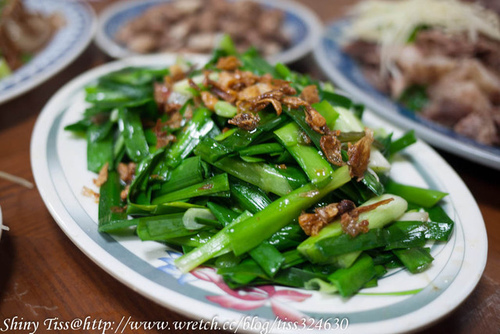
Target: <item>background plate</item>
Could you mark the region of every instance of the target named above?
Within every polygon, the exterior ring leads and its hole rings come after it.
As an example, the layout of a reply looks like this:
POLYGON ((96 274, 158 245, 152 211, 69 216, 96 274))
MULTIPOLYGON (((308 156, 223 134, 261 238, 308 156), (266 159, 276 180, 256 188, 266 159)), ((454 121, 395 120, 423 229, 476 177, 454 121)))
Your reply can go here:
POLYGON ((376 90, 364 77, 356 62, 348 55, 342 51, 342 30, 348 28, 349 23, 346 19, 329 24, 322 34, 319 45, 314 50, 314 55, 319 65, 330 79, 349 94, 355 100, 364 104, 376 113, 404 129, 415 129, 418 136, 436 147, 470 160, 500 170, 500 148, 484 145, 457 133, 434 122, 419 117, 413 112, 393 101, 387 96, 376 90))
MULTIPOLYGON (((431 253, 435 259, 433 265, 423 273, 414 275, 400 269, 389 272, 379 283, 378 287, 365 290, 350 299, 303 290, 271 286, 255 288, 238 293, 229 289, 211 269, 200 269, 188 274, 180 274, 172 263, 179 254, 156 242, 142 242, 133 236, 114 237, 97 232, 97 203, 81 194, 83 186, 93 187, 92 179, 97 176, 86 170, 86 141, 63 130, 64 126, 80 119, 85 106, 83 87, 106 73, 128 66, 164 66, 175 62, 176 54, 132 58, 104 65, 81 75, 69 83, 50 99, 37 120, 31 142, 31 161, 36 184, 47 207, 59 226, 82 251, 111 275, 153 301, 197 320, 216 318, 220 325, 233 326, 225 329, 259 332, 265 328, 271 332, 309 332, 315 325, 322 324, 322 332, 331 333, 334 328, 347 328, 346 333, 386 333, 411 331, 431 324, 450 312, 462 302, 475 287, 481 276, 486 262, 487 242, 483 219, 475 202, 469 191, 450 166, 428 146, 419 141, 394 160, 392 174, 396 181, 440 190, 450 193, 444 202, 444 208, 456 223, 453 235, 448 243, 431 245, 431 253), (284 317, 296 323, 283 322, 284 317)), ((367 111, 364 121, 372 127, 383 127, 399 136, 401 132, 367 111)), ((203 63, 207 58, 192 55, 190 61, 203 63)))
MULTIPOLYGON (((261 3, 265 6, 279 9, 285 12, 285 20, 283 29, 290 36, 292 45, 285 50, 269 58, 270 62, 276 62, 289 63, 298 60, 310 52, 317 41, 320 35, 322 27, 319 18, 310 10, 306 7, 293 1, 275 0, 253 0, 261 3)), ((135 54, 119 44, 114 39, 114 37, 121 26, 133 18, 139 15, 152 6, 162 3, 169 2, 169 0, 132 0, 130 1, 120 2, 110 6, 99 15, 99 22, 95 40, 97 45, 106 53, 112 57, 117 58, 124 58, 135 54)))
POLYGON ((44 13, 53 13, 57 12, 61 14, 65 21, 65 25, 57 31, 45 48, 36 54, 30 61, 10 75, 0 80, 0 103, 5 102, 37 86, 57 73, 70 63, 87 47, 93 36, 96 26, 95 15, 91 7, 84 2, 52 0, 26 0, 24 3, 27 9, 44 13))

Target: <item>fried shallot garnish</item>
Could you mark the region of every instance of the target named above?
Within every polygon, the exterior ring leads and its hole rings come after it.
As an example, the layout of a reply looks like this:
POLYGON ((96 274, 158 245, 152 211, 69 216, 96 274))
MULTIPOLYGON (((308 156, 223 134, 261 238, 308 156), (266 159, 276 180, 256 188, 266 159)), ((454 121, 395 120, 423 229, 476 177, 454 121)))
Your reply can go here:
POLYGON ((274 89, 274 87, 266 83, 257 83, 252 85, 248 86, 241 90, 238 94, 238 102, 243 101, 247 101, 245 100, 251 101, 261 95, 274 89))
POLYGON ((239 111, 251 111, 256 112, 261 110, 271 103, 275 109, 278 115, 280 115, 282 111, 282 107, 280 101, 283 96, 283 92, 278 89, 274 89, 267 91, 263 89, 263 87, 267 88, 271 86, 263 86, 262 84, 259 84, 249 87, 244 90, 247 98, 241 100, 242 94, 240 93, 238 97, 239 99, 236 104, 239 111), (256 93, 259 93, 259 95, 255 96, 256 93))
POLYGON ((282 107, 281 103, 277 99, 270 97, 267 98, 261 98, 263 99, 256 98, 252 100, 249 100, 241 101, 237 105, 239 111, 248 111, 257 112, 264 109, 266 107, 271 103, 276 111, 277 115, 280 115, 282 111, 282 107))
POLYGON ((170 144, 171 142, 175 142, 177 139, 175 135, 171 134, 166 134, 166 135, 158 137, 157 138, 156 148, 158 149, 166 146, 170 144))
POLYGON ((199 86, 191 79, 193 78, 189 78, 188 81, 189 86, 196 91, 200 92, 201 90, 199 86))
POLYGON ((119 174, 121 180, 127 184, 129 184, 132 182, 135 172, 136 168, 136 164, 134 162, 130 162, 127 164, 123 163, 119 163, 117 167, 117 170, 119 174))
POLYGON ((222 57, 218 59, 216 66, 218 69, 228 71, 233 71, 237 69, 242 65, 240 61, 237 57, 233 56, 230 56, 226 57, 222 57))
POLYGON ((176 137, 170 133, 166 127, 176 129, 181 127, 183 120, 182 115, 177 111, 171 115, 170 119, 165 122, 161 122, 161 119, 158 119, 155 125, 152 130, 156 137, 157 141, 156 148, 160 148, 166 146, 171 142, 175 141, 176 137))
POLYGON ((91 189, 85 186, 83 186, 82 193, 83 196, 88 197, 94 198, 94 200, 97 204, 99 201, 99 197, 100 195, 91 189))
POLYGON ((344 232, 354 237, 360 233, 364 233, 368 232, 369 221, 365 220, 359 222, 359 216, 361 213, 370 211, 382 205, 384 205, 394 200, 393 198, 389 198, 384 200, 374 203, 370 205, 361 206, 342 214, 340 223, 344 232))
POLYGON ((215 107, 215 105, 219 100, 218 98, 209 92, 207 91, 202 91, 201 94, 202 101, 209 110, 214 111, 215 107))
POLYGON ((177 112, 181 109, 182 106, 180 104, 174 103, 166 103, 164 107, 164 112, 167 114, 173 114, 177 112))
POLYGON ((100 187, 107 181, 108 177, 108 172, 109 164, 107 161, 102 167, 100 170, 97 178, 93 180, 93 183, 98 187, 100 187))
POLYGON ((243 112, 245 113, 240 113, 238 114, 230 120, 227 123, 235 125, 244 130, 250 131, 254 130, 257 126, 260 120, 260 117, 256 114, 255 114, 248 112, 243 112))
POLYGON ((340 221, 343 231, 353 237, 357 236, 360 233, 365 233, 369 231, 368 227, 369 223, 368 220, 363 220, 360 222, 358 221, 359 215, 355 214, 356 210, 351 213, 346 213, 342 215, 340 221))
POLYGON ((308 103, 311 104, 320 102, 320 100, 318 90, 316 85, 309 85, 305 87, 304 88, 299 97, 308 103))
POLYGON ((343 200, 338 203, 333 203, 328 205, 324 207, 316 208, 314 213, 302 213, 299 217, 299 224, 304 231, 307 235, 312 236, 317 235, 321 229, 345 213, 356 208, 355 204, 351 201, 347 200, 343 200))
POLYGON ((129 191, 130 185, 127 184, 123 190, 122 190, 120 194, 120 198, 124 201, 127 199, 129 191))
POLYGON ((166 122, 162 123, 163 126, 167 126, 172 129, 176 129, 180 128, 183 124, 183 116, 178 110, 177 112, 170 114, 170 116, 166 122))
POLYGON ((155 83, 154 86, 154 95, 155 101, 159 109, 164 111, 167 115, 178 111, 181 107, 181 105, 176 103, 169 103, 168 101, 171 94, 171 90, 167 84, 155 83))
POLYGON ((171 92, 169 88, 166 84, 155 82, 154 85, 154 95, 155 101, 159 107, 160 107, 166 104, 170 95, 170 91, 171 92))
POLYGON ((338 130, 334 132, 331 132, 327 135, 323 135, 320 140, 320 145, 323 152, 328 161, 337 166, 341 166, 345 164, 342 159, 341 150, 341 142, 337 137, 340 132, 338 130))
POLYGON ((305 105, 305 111, 306 115, 305 119, 308 125, 315 131, 321 134, 324 134, 328 132, 328 128, 326 124, 326 119, 318 112, 309 105, 305 105))
POLYGON ((244 88, 249 87, 257 83, 260 78, 249 71, 243 71, 237 70, 233 72, 222 72, 220 73, 218 82, 224 87, 230 88, 241 92, 244 88))
POLYGON ((267 83, 271 85, 279 87, 284 86, 289 86, 290 82, 285 80, 274 78, 273 78, 271 74, 267 73, 259 77, 259 82, 263 83, 267 83))
POLYGON ((351 177, 357 177, 359 182, 362 178, 363 180, 364 173, 367 169, 370 157, 370 152, 371 146, 374 140, 373 133, 372 129, 366 128, 365 131, 365 136, 359 140, 355 144, 349 143, 348 146, 348 160, 347 164, 349 165, 351 177))
POLYGON ((169 67, 170 78, 171 76, 172 80, 172 81, 176 82, 181 80, 185 78, 187 73, 183 70, 181 66, 177 64, 175 64, 169 67))
POLYGON ((235 103, 238 97, 238 92, 232 89, 223 86, 217 82, 210 79, 209 76, 209 72, 207 71, 204 78, 203 84, 208 88, 210 92, 221 99, 231 103, 235 103))
POLYGON ((98 114, 91 116, 90 119, 93 124, 97 124, 98 125, 102 124, 108 121, 110 116, 105 113, 98 113, 98 114))

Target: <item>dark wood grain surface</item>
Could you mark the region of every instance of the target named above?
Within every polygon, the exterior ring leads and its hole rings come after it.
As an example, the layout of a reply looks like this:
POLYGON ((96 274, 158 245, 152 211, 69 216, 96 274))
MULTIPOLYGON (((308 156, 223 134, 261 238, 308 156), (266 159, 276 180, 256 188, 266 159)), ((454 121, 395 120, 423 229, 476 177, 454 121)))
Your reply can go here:
MULTIPOLYGON (((136 321, 147 320, 177 321, 188 320, 176 313, 155 304, 122 284, 104 271, 83 254, 60 229, 45 206, 36 187, 31 189, 0 179, 0 203, 3 213, 4 224, 10 226, 10 231, 4 233, 0 242, 0 331, 5 327, 4 320, 15 318, 42 323, 48 319, 68 321, 76 318, 119 322, 124 317, 130 317, 136 321)), ((500 172, 473 163, 446 153, 440 152, 466 183, 478 203, 487 227, 489 247, 487 267, 476 288, 464 302, 448 316, 424 331, 430 333, 500 333, 500 172)), ((33 181, 30 159, 30 143, 33 127, 40 111, 49 98, 61 87, 75 76, 91 68, 110 60, 92 44, 75 61, 59 74, 37 88, 7 103, 0 105, 0 170, 33 181)), ((314 10, 325 23, 344 13, 351 1, 307 1, 302 1, 314 10)), ((294 65, 295 70, 307 71, 320 78, 321 74, 310 56, 294 65)), ((102 1, 92 3, 98 11, 108 4, 102 1)), ((52 333, 71 333, 72 331, 59 330, 52 333)), ((12 331, 18 333, 27 333, 31 331, 12 331)), ((42 328, 36 333, 44 333, 42 328)), ((146 333, 161 332, 152 330, 146 333)), ((87 331, 94 334, 100 331, 87 331)))

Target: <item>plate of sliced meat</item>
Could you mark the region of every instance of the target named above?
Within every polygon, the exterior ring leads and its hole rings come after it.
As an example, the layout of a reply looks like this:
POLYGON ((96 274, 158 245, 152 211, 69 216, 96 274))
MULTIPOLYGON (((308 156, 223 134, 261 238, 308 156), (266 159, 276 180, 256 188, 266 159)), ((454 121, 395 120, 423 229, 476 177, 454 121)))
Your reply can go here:
POLYGON ((3 103, 26 92, 47 80, 60 71, 82 53, 91 41, 96 27, 95 14, 91 6, 82 1, 34 0, 9 0, 0 2, 0 103, 3 103))
POLYGON ((478 5, 458 1, 420 0, 405 0, 395 3, 372 1, 363 2, 354 8, 350 16, 327 26, 315 51, 315 58, 327 75, 356 100, 365 104, 375 112, 402 127, 415 130, 418 135, 434 146, 481 164, 500 170, 500 19, 497 13, 478 5))
POLYGON ((219 45, 223 35, 230 35, 238 51, 242 52, 250 47, 254 47, 271 62, 289 63, 298 60, 310 52, 317 41, 322 27, 319 19, 309 8, 293 1, 277 0, 268 1, 260 0, 181 0, 131 0, 116 3, 108 7, 100 14, 98 27, 95 40, 97 44, 105 53, 115 58, 123 58, 136 55, 166 53, 184 53, 210 54, 213 48, 219 45))

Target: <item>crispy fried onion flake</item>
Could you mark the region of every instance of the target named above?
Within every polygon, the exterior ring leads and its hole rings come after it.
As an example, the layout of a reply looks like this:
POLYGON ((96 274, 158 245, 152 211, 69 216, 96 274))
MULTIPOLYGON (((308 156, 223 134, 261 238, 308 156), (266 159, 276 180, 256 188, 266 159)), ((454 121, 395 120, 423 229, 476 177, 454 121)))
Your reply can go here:
POLYGON ((254 114, 250 112, 243 112, 245 113, 240 113, 238 114, 230 120, 229 119, 228 123, 231 124, 238 126, 238 127, 248 131, 251 131, 257 128, 260 118, 258 114, 254 114))
MULTIPOLYGON (((372 129, 366 128, 363 137, 354 143, 349 142, 347 148, 348 159, 347 164, 350 169, 350 173, 351 177, 357 177, 357 182, 363 179, 365 171, 367 170, 370 158, 371 150, 371 146, 374 140, 372 129)), ((345 164, 342 158, 342 147, 341 142, 338 137, 341 135, 340 131, 328 131, 327 134, 323 135, 320 140, 320 144, 322 151, 329 162, 335 165, 340 166, 345 165, 345 164)))
POLYGON ((345 164, 342 159, 341 148, 341 142, 337 137, 340 133, 340 131, 335 131, 327 135, 323 135, 320 140, 320 145, 323 152, 328 161, 337 166, 341 166, 345 164))
POLYGON ((216 66, 219 70, 233 71, 237 69, 242 66, 242 64, 238 58, 234 56, 229 56, 227 57, 222 57, 218 59, 216 66))
POLYGON ((384 205, 394 200, 393 198, 389 198, 384 200, 374 203, 370 205, 361 206, 350 211, 342 215, 340 223, 344 232, 354 237, 360 233, 364 233, 368 232, 369 221, 365 220, 359 221, 359 216, 361 213, 370 211, 382 205, 384 205))
POLYGON ((370 152, 371 146, 374 140, 373 131, 367 127, 365 130, 365 136, 353 144, 348 142, 348 160, 347 164, 349 165, 351 177, 357 177, 358 181, 362 179, 364 175, 364 173, 367 169, 370 157, 370 152))
POLYGON ((299 217, 299 224, 306 234, 310 236, 317 235, 323 227, 340 218, 340 222, 343 231, 353 237, 357 236, 358 234, 368 232, 368 228, 369 224, 368 220, 359 221, 359 214, 370 211, 380 206, 391 202, 394 198, 390 198, 372 204, 358 207, 350 200, 343 200, 338 203, 333 203, 324 207, 316 208, 314 213, 302 213, 299 217))
POLYGON ((100 170, 97 178, 93 180, 93 182, 97 187, 101 187, 107 180, 108 178, 108 174, 109 164, 107 161, 102 167, 100 170))
POLYGON ((349 200, 343 200, 338 203, 333 203, 328 205, 324 207, 316 208, 314 213, 302 213, 299 217, 299 224, 304 231, 307 235, 312 236, 317 235, 321 229, 345 213, 356 208, 355 204, 349 200))

